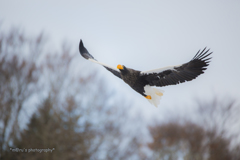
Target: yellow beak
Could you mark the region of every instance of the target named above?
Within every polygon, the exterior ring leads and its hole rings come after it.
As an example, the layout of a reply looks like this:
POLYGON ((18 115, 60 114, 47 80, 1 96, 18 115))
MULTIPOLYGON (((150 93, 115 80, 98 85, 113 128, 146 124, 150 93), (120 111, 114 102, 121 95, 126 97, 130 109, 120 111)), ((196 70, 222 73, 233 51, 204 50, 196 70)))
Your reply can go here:
POLYGON ((119 64, 117 67, 118 69, 123 70, 123 66, 119 64))

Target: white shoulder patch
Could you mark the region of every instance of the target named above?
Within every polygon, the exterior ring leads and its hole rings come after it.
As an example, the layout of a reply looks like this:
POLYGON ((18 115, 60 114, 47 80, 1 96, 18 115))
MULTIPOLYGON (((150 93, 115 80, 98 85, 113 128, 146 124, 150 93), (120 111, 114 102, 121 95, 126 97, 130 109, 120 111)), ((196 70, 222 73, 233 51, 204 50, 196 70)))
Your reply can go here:
POLYGON ((175 70, 174 67, 178 67, 182 65, 176 65, 174 66, 169 66, 161 68, 150 70, 146 71, 142 71, 141 74, 145 74, 158 73, 162 72, 166 70, 175 70))

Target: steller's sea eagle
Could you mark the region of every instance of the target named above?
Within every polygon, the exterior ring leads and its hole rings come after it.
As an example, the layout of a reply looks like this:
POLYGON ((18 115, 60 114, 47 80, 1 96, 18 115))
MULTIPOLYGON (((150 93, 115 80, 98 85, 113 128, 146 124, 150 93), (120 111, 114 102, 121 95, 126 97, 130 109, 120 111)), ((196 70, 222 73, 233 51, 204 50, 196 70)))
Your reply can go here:
POLYGON ((112 67, 99 62, 92 56, 84 46, 82 40, 80 40, 79 47, 80 54, 86 59, 93 62, 101 65, 111 72, 116 76, 122 79, 126 83, 134 90, 142 95, 149 100, 149 102, 157 107, 159 105, 161 96, 163 96, 163 91, 152 86, 160 87, 170 85, 175 85, 187 81, 191 81, 204 72, 208 68, 206 68, 209 64, 211 57, 208 56, 213 52, 209 53, 209 49, 206 51, 206 47, 201 51, 199 50, 193 58, 193 59, 186 63, 180 65, 170 66, 162 68, 145 71, 140 71, 125 67, 124 65, 117 65, 117 68, 112 67))

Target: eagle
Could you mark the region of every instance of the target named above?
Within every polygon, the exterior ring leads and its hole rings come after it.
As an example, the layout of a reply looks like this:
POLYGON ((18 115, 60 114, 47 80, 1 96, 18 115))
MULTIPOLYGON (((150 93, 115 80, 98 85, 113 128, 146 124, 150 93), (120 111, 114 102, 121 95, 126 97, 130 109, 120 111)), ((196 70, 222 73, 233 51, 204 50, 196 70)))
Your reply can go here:
POLYGON ((88 51, 85 47, 81 39, 80 40, 79 47, 79 51, 82 56, 86 59, 90 61, 101 65, 106 68, 106 69, 129 85, 130 87, 143 96, 152 104, 157 107, 160 103, 160 100, 163 95, 163 90, 155 87, 161 87, 170 85, 174 85, 195 79, 195 78, 204 73, 204 71, 209 64, 211 57, 209 57, 213 52, 208 53, 210 49, 204 48, 203 50, 199 50, 195 55, 189 62, 179 65, 171 66, 150 70, 145 71, 141 71, 135 70, 119 64, 116 68, 102 63, 96 60, 88 51))

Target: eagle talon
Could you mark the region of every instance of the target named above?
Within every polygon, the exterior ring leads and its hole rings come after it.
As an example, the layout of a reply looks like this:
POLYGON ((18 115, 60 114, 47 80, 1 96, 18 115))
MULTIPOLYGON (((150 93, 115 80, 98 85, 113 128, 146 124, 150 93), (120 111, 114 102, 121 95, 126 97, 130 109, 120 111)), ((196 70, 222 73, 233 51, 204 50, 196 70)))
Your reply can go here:
POLYGON ((150 95, 146 95, 148 96, 145 96, 145 98, 150 99, 152 99, 150 95))

